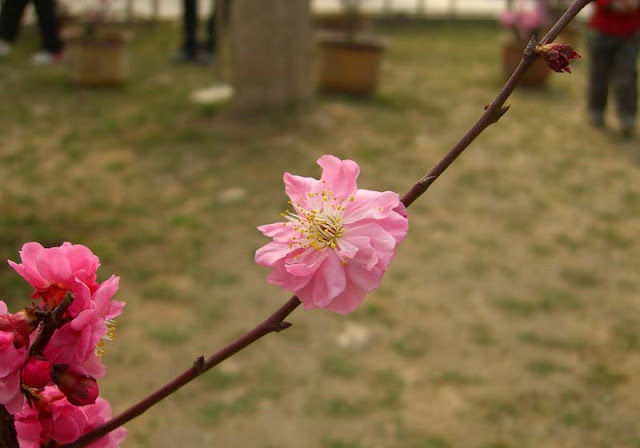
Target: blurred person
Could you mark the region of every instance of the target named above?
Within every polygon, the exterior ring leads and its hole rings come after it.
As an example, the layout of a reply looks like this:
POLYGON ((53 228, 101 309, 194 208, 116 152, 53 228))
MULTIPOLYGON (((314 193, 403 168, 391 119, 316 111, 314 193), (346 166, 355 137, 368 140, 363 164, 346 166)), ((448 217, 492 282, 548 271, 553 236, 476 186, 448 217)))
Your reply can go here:
MULTIPOLYGON (((56 5, 55 0, 31 0, 35 7, 37 17, 42 39, 41 50, 31 56, 31 62, 36 65, 56 63, 61 61, 63 45, 59 35, 60 29, 56 12, 56 5)), ((8 56, 11 52, 20 30, 23 14, 29 0, 5 0, 0 9, 0 58, 8 56)))
POLYGON ((174 57, 174 62, 181 63, 199 62, 206 64, 212 64, 214 60, 217 48, 216 15, 216 9, 218 9, 218 1, 213 1, 211 7, 211 12, 206 24, 206 41, 201 45, 198 44, 197 36, 198 20, 198 0, 183 0, 183 42, 181 48, 174 57))
POLYGON ((621 133, 626 137, 634 136, 635 131, 638 102, 638 73, 637 62, 640 43, 640 0, 597 0, 594 5, 594 10, 589 23, 591 30, 589 41, 588 109, 592 126, 604 127, 604 112, 607 102, 608 89, 611 83, 614 92, 621 133))

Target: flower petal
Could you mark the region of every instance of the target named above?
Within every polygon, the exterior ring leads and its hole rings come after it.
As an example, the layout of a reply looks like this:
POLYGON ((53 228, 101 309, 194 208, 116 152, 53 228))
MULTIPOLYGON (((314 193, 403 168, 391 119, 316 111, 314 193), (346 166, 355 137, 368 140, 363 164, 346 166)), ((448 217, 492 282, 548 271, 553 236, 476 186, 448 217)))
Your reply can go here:
POLYGON ((308 177, 304 177, 293 175, 289 173, 284 173, 283 179, 285 186, 285 192, 294 204, 300 203, 305 204, 308 197, 308 193, 317 189, 318 180, 308 177))
POLYGON ((337 296, 345 290, 347 282, 344 269, 341 264, 341 262, 335 254, 331 253, 327 256, 322 265, 317 271, 312 281, 302 290, 297 292, 299 298, 305 304, 305 308, 325 307, 337 296))
POLYGON ((260 226, 257 229, 264 235, 272 238, 276 242, 287 242, 291 241, 291 237, 296 235, 296 231, 290 226, 283 222, 279 222, 260 226))
POLYGON ((39 271, 43 278, 54 284, 65 284, 69 279, 72 273, 71 267, 67 259, 59 248, 55 247, 39 253, 36 259, 36 263, 39 271))
POLYGON ((331 310, 340 314, 347 314, 355 310, 362 302, 367 292, 359 289, 352 284, 349 284, 347 288, 330 303, 327 308, 331 309, 331 310))
POLYGON ((288 272, 284 267, 284 263, 282 263, 273 267, 273 271, 268 275, 267 280, 269 283, 280 286, 285 289, 294 292, 301 290, 312 280, 313 276, 295 276, 288 272))
POLYGON ((330 155, 324 155, 316 161, 323 169, 321 181, 324 181, 326 190, 331 190, 336 197, 346 197, 350 196, 356 192, 357 184, 356 182, 359 174, 359 167, 357 163, 351 160, 341 160, 334 156, 330 155))
POLYGON ((256 263, 262 266, 269 267, 273 266, 276 263, 281 260, 294 251, 290 248, 288 244, 272 241, 257 250, 254 258, 256 263))

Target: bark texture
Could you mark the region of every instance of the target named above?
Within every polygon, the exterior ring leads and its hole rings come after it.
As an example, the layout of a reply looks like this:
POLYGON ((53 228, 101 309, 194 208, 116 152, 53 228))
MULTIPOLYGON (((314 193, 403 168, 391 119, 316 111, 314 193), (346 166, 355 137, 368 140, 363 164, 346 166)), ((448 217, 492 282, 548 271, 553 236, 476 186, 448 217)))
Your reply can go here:
POLYGON ((4 406, 0 405, 0 448, 18 448, 19 446, 17 440, 13 416, 7 412, 4 406))

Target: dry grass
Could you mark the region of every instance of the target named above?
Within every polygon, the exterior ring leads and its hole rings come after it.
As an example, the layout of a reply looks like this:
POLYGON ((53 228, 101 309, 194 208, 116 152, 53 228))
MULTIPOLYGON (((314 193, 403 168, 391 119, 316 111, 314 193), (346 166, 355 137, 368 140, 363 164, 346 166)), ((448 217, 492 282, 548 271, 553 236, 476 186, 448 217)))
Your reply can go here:
MULTIPOLYGON (((584 124, 584 66, 576 65, 574 76, 556 75, 545 91, 518 91, 508 114, 477 141, 410 211, 411 231, 382 285, 357 312, 345 318, 321 311, 294 313, 292 329, 266 338, 128 425, 131 434, 125 446, 158 447, 194 446, 348 448, 381 447, 634 447, 640 443, 637 417, 640 413, 640 240, 640 170, 638 141, 622 141, 612 132, 598 132, 584 124)), ((102 382, 102 391, 118 411, 175 375, 197 356, 222 346, 284 302, 289 294, 265 283, 266 272, 252 263, 253 251, 265 242, 254 227, 277 220, 285 202, 281 177, 283 170, 317 177, 316 157, 328 153, 357 160, 362 168, 360 187, 405 191, 457 140, 499 88, 498 33, 492 27, 431 25, 383 29, 393 39, 380 94, 369 100, 323 97, 304 111, 281 110, 264 117, 229 117, 215 110, 188 104, 189 92, 214 80, 210 69, 168 66, 167 58, 179 33, 175 26, 138 30, 133 49, 135 69, 133 82, 121 90, 82 90, 67 84, 60 69, 30 70, 24 57, 36 39, 26 36, 12 61, 0 65, 2 142, 0 160, 0 258, 16 259, 21 243, 34 239, 51 246, 66 240, 89 245, 102 258, 101 279, 114 272, 122 277, 119 299, 129 302, 106 356, 109 374, 102 382)), ((0 270, 0 295, 14 307, 25 303, 30 289, 6 267, 0 270)))

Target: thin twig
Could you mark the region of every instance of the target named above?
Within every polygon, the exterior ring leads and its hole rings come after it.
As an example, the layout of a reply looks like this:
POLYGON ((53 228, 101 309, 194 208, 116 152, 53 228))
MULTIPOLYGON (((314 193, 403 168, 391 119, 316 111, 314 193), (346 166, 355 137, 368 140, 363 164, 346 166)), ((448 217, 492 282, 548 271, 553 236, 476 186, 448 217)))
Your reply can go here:
POLYGON ((287 328, 291 325, 283 321, 302 303, 294 296, 267 319, 226 347, 213 354, 207 359, 200 357, 196 359, 192 366, 173 380, 103 425, 86 434, 73 443, 63 446, 63 448, 78 448, 83 447, 96 440, 141 414, 154 405, 200 375, 269 333, 277 332, 287 328))
POLYGON ((64 315, 74 299, 70 293, 67 293, 64 300, 52 311, 46 312, 42 314, 42 326, 36 339, 29 349, 29 356, 41 355, 56 329, 60 328, 64 323, 64 315))
MULTIPOLYGON (((407 207, 424 193, 429 187, 456 159, 487 127, 496 122, 506 111, 504 104, 516 87, 523 74, 533 65, 538 56, 534 52, 535 41, 532 39, 529 43, 519 64, 503 87, 492 102, 486 107, 484 112, 476 122, 434 167, 402 197, 402 201, 407 207)), ((540 42, 541 45, 552 42, 567 25, 582 9, 594 0, 576 0, 540 42)))
MULTIPOLYGON (((226 347, 215 353, 205 360, 201 357, 197 358, 193 365, 173 380, 103 425, 86 434, 73 443, 61 446, 61 448, 82 448, 143 413, 151 407, 200 375, 269 333, 284 330, 291 325, 283 320, 292 313, 301 303, 297 297, 293 296, 270 317, 226 347)), ((536 42, 532 39, 524 53, 522 60, 507 82, 479 119, 450 151, 422 178, 401 199, 405 206, 410 206, 488 126, 496 122, 508 109, 504 104, 525 72, 535 61, 537 56, 533 50, 536 42)), ((542 40, 541 44, 551 42, 570 21, 588 4, 595 0, 576 0, 542 40)))

